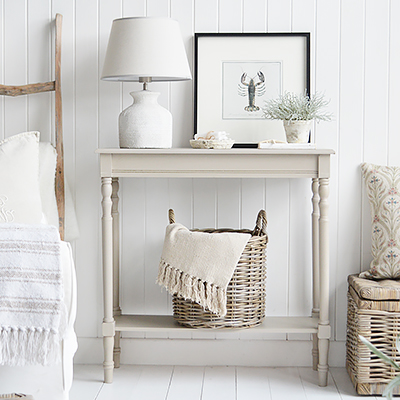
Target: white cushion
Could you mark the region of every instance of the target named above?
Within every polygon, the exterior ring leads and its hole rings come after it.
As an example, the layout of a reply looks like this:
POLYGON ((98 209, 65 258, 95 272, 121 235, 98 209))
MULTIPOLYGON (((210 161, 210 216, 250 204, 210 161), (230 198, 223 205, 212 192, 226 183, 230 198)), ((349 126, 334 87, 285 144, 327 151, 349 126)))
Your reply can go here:
POLYGON ((42 219, 42 207, 39 186, 39 132, 24 132, 10 137, 0 142, 0 223, 8 222, 23 223, 40 223, 42 219))
MULTIPOLYGON (((39 180, 43 211, 48 224, 58 227, 58 212, 55 191, 55 181, 57 154, 55 149, 49 142, 40 142, 39 147, 39 180)), ((71 193, 66 178, 65 181, 65 234, 64 241, 72 241, 79 237, 79 230, 71 193)))

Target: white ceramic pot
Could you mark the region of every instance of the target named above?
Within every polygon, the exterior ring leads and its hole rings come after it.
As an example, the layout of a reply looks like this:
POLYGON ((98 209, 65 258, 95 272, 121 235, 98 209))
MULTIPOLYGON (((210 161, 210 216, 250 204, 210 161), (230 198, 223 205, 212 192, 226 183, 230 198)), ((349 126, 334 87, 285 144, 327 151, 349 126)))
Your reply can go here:
POLYGON ((312 123, 312 120, 300 121, 290 121, 284 120, 283 123, 286 135, 287 141, 289 143, 308 143, 310 131, 312 123))
POLYGON ((168 110, 158 104, 157 99, 160 93, 147 90, 142 91, 134 92, 130 93, 134 100, 133 104, 120 113, 119 120, 119 142, 121 148, 172 148, 172 115, 168 110))

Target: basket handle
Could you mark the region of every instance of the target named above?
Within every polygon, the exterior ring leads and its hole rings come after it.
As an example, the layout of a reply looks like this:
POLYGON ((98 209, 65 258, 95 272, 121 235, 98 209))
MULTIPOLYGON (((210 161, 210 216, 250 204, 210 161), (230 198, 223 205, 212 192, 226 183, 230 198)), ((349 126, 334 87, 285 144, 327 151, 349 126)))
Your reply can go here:
POLYGON ((267 219, 265 210, 260 210, 257 217, 256 224, 256 225, 253 231, 253 236, 258 236, 267 235, 266 229, 267 225, 267 219))
POLYGON ((168 214, 169 219, 169 223, 171 224, 175 223, 175 214, 173 209, 169 209, 168 214))

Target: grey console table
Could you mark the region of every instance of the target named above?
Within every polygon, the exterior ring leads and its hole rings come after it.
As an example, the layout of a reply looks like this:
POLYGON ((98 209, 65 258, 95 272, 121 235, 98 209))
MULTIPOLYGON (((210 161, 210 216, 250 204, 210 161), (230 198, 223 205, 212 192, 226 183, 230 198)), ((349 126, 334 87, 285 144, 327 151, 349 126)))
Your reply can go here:
POLYGON ((111 383, 113 379, 113 368, 119 366, 120 350, 120 331, 148 332, 153 331, 162 332, 187 329, 176 324, 171 316, 133 315, 123 315, 119 303, 119 223, 118 198, 119 178, 156 177, 177 178, 181 177, 204 178, 310 178, 312 182, 312 246, 313 308, 309 316, 301 317, 267 317, 261 326, 253 328, 264 332, 299 333, 311 333, 313 338, 313 368, 319 372, 319 386, 327 386, 329 341, 331 333, 329 318, 329 254, 328 205, 330 166, 330 156, 335 152, 327 149, 303 150, 251 149, 209 150, 179 148, 181 149, 99 149, 102 186, 102 253, 103 275, 104 315, 102 327, 104 346, 104 382, 111 383))

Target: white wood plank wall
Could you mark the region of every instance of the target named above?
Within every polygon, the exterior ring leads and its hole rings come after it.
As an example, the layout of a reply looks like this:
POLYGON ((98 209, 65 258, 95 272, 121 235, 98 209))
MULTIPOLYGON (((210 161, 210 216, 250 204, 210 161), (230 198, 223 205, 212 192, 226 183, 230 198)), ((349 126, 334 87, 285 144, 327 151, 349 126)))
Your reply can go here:
MULTIPOLYGON (((100 185, 96 147, 117 147, 117 118, 120 111, 131 103, 129 92, 141 88, 138 84, 120 84, 103 82, 99 80, 112 19, 124 16, 169 16, 179 20, 190 62, 193 67, 193 32, 311 32, 311 50, 312 91, 322 91, 331 100, 329 108, 335 115, 333 122, 317 124, 313 129, 317 146, 333 148, 330 203, 331 237, 331 315, 333 326, 333 340, 343 344, 345 339, 347 275, 367 268, 369 261, 370 231, 369 208, 362 185, 359 165, 364 161, 400 166, 400 138, 396 111, 400 108, 400 25, 400 3, 396 0, 72 0, 0 0, 0 83, 22 84, 48 80, 53 70, 53 40, 49 36, 50 24, 56 13, 64 14, 62 65, 66 169, 76 206, 82 236, 74 243, 79 289, 79 306, 76 329, 82 343, 90 343, 90 339, 99 337, 102 312, 100 243, 100 185)), ((166 314, 171 312, 170 298, 154 284, 169 207, 175 208, 177 220, 191 227, 219 226, 252 227, 258 210, 265 207, 269 218, 268 273, 268 298, 267 311, 269 315, 307 315, 311 310, 310 270, 302 265, 310 263, 310 183, 305 180, 266 180, 139 179, 123 181, 121 186, 123 279, 121 290, 123 311, 166 314)), ((0 99, 0 139, 25 130, 40 130, 44 141, 53 137, 54 116, 51 110, 54 100, 49 93, 34 97, 0 99)), ((192 134, 193 104, 193 82, 154 83, 151 88, 161 92, 160 103, 170 109, 174 117, 174 147, 187 147, 192 134)), ((274 335, 268 339, 290 340, 309 339, 297 335, 274 335)), ((192 338, 201 337, 201 333, 193 333, 192 338)))

